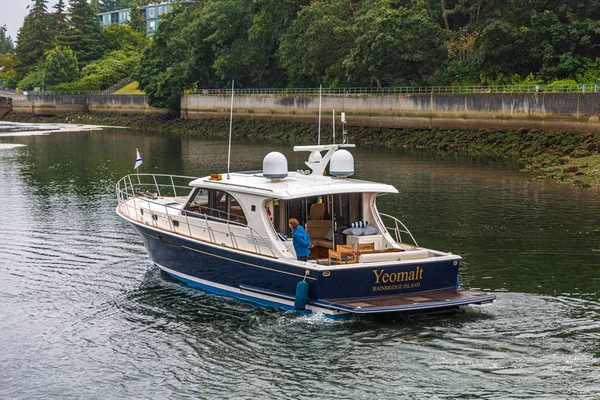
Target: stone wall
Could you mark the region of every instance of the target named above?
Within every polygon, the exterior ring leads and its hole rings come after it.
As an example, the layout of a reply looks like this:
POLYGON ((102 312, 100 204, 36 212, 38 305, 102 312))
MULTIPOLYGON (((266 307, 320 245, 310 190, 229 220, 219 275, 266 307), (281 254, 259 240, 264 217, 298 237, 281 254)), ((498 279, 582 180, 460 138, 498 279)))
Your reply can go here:
MULTIPOLYGON (((336 110, 339 123, 339 113, 343 111, 347 114, 348 125, 399 128, 431 128, 468 130, 479 129, 517 129, 522 128, 552 131, 600 132, 598 117, 600 113, 600 93, 536 93, 522 94, 471 93, 465 94, 356 95, 352 94, 327 95, 322 97, 323 123, 332 124, 332 108, 336 110)), ((236 118, 257 119, 279 119, 312 122, 318 121, 319 96, 295 95, 237 95, 234 100, 234 111, 236 118)), ((186 119, 224 117, 229 115, 231 97, 224 95, 183 95, 181 102, 181 116, 186 119)))
POLYGON ((51 116, 76 112, 88 112, 111 113, 124 115, 129 114, 138 114, 153 115, 166 114, 169 110, 155 108, 148 105, 148 101, 147 96, 143 95, 35 95, 30 95, 25 99, 15 99, 13 103, 13 111, 17 113, 24 113, 42 116, 51 116))

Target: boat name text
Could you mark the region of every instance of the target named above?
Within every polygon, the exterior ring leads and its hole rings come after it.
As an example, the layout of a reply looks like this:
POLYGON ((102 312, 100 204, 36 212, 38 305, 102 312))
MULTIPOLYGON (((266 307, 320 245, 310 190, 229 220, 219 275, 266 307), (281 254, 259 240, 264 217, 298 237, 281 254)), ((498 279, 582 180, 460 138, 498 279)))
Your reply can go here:
POLYGON ((414 270, 398 272, 386 273, 384 269, 378 270, 373 270, 375 277, 375 284, 385 284, 381 286, 373 286, 372 291, 385 291, 416 288, 420 286, 420 282, 411 282, 412 281, 418 281, 423 279, 423 268, 417 266, 414 270), (403 284, 387 285, 390 283, 401 283, 403 284), (410 282, 412 283, 403 283, 405 282, 410 282))

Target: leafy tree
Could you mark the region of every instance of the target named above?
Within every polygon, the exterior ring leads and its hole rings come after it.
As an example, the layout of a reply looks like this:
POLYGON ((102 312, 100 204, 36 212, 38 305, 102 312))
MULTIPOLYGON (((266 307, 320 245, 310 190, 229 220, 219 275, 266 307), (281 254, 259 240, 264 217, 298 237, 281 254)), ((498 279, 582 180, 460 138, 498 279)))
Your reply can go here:
POLYGON ((62 47, 56 47, 55 49, 51 50, 47 53, 45 68, 45 86, 53 86, 62 83, 71 82, 79 78, 79 71, 77 59, 74 53, 71 49, 62 47))
POLYGON ((104 58, 95 61, 85 66, 81 72, 81 78, 72 82, 60 84, 52 88, 56 90, 104 90, 109 88, 123 79, 130 77, 139 61, 139 57, 137 54, 123 51, 113 51, 106 54, 104 58))
POLYGON ((130 25, 112 24, 102 29, 103 41, 106 51, 122 50, 128 52, 134 52, 141 53, 144 48, 147 47, 150 42, 149 38, 146 34, 135 31, 133 29, 130 25))
POLYGON ((11 54, 0 54, 0 63, 3 67, 0 73, 0 86, 16 87, 17 81, 16 83, 17 75, 16 66, 18 65, 17 60, 15 56, 11 54))
POLYGON ((27 73, 36 63, 44 58, 44 53, 51 48, 51 37, 48 30, 49 20, 47 12, 47 0, 32 0, 33 6, 30 12, 25 18, 24 23, 19 32, 17 39, 16 53, 22 62, 23 71, 27 73))
POLYGON ((102 40, 102 33, 101 28, 96 19, 95 13, 86 0, 70 0, 70 17, 69 26, 56 40, 57 44, 62 46, 71 48, 75 53, 81 67, 92 61, 101 58, 104 52, 104 46, 102 40))
POLYGON ((317 86, 322 83, 329 86, 336 86, 341 82, 345 82, 345 72, 343 66, 343 61, 354 44, 354 37, 351 27, 352 20, 354 16, 354 8, 352 4, 344 0, 315 2, 303 8, 298 14, 298 19, 293 22, 290 28, 283 36, 280 43, 279 53, 281 64, 287 71, 292 86, 317 86))
POLYGON ((162 19, 158 29, 153 36, 152 43, 144 52, 133 78, 140 82, 140 88, 148 95, 150 104, 159 107, 178 107, 183 90, 198 85, 208 85, 214 81, 214 73, 211 67, 214 56, 211 46, 204 39, 209 36, 209 31, 197 20, 202 10, 202 4, 195 2, 175 4, 174 10, 162 19))
POLYGON ((12 39, 8 34, 7 36, 7 29, 6 25, 2 25, 4 26, 0 26, 0 54, 10 54, 14 52, 14 45, 12 39))
POLYGON ((360 85, 368 85, 376 82, 377 86, 412 83, 417 82, 422 84, 427 76, 433 73, 447 57, 447 50, 443 40, 444 34, 440 25, 432 21, 426 9, 418 2, 412 7, 393 7, 390 0, 379 0, 362 15, 357 18, 353 28, 353 33, 356 38, 355 44, 344 61, 345 66, 350 82, 360 85))
POLYGON ((27 74, 24 78, 19 81, 17 87, 22 90, 32 90, 35 88, 42 88, 44 84, 45 73, 45 69, 42 64, 34 67, 31 72, 27 74))
POLYGON ((290 26, 296 19, 301 7, 309 4, 309 0, 253 0, 252 9, 253 13, 251 25, 247 32, 248 41, 257 56, 250 70, 250 85, 266 87, 283 87, 287 85, 288 79, 287 72, 280 61, 278 52, 282 38, 290 26))

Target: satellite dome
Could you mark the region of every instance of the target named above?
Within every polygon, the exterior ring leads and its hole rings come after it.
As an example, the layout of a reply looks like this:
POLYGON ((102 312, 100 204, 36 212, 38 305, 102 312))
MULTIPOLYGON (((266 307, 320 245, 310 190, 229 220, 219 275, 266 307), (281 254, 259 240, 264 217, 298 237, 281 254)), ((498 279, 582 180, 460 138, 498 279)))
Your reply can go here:
POLYGON ((263 160, 263 176, 269 179, 275 180, 280 179, 287 177, 288 173, 288 165, 286 157, 282 153, 278 152, 271 152, 267 154, 263 160))
POLYGON ((346 150, 341 149, 336 151, 333 155, 330 162, 330 174, 334 176, 343 178, 350 176, 354 174, 354 160, 352 154, 346 150))
POLYGON ((319 162, 322 160, 322 156, 320 152, 318 151, 312 151, 309 157, 309 162, 319 162))

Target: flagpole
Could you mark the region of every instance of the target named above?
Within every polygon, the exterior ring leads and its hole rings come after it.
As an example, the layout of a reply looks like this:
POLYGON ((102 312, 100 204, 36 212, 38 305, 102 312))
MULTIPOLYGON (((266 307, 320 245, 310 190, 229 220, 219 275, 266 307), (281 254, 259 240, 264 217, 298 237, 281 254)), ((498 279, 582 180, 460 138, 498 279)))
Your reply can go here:
POLYGON ((229 137, 228 154, 227 174, 227 178, 230 179, 230 161, 231 151, 232 129, 232 121, 233 113, 234 91, 234 80, 232 80, 232 87, 231 100, 230 121, 229 137))
POLYGON ((136 161, 135 168, 138 181, 138 184, 141 184, 139 174, 139 165, 142 165, 141 164, 141 156, 139 156, 139 158, 140 164, 138 164, 138 162, 139 148, 136 148, 136 161))

